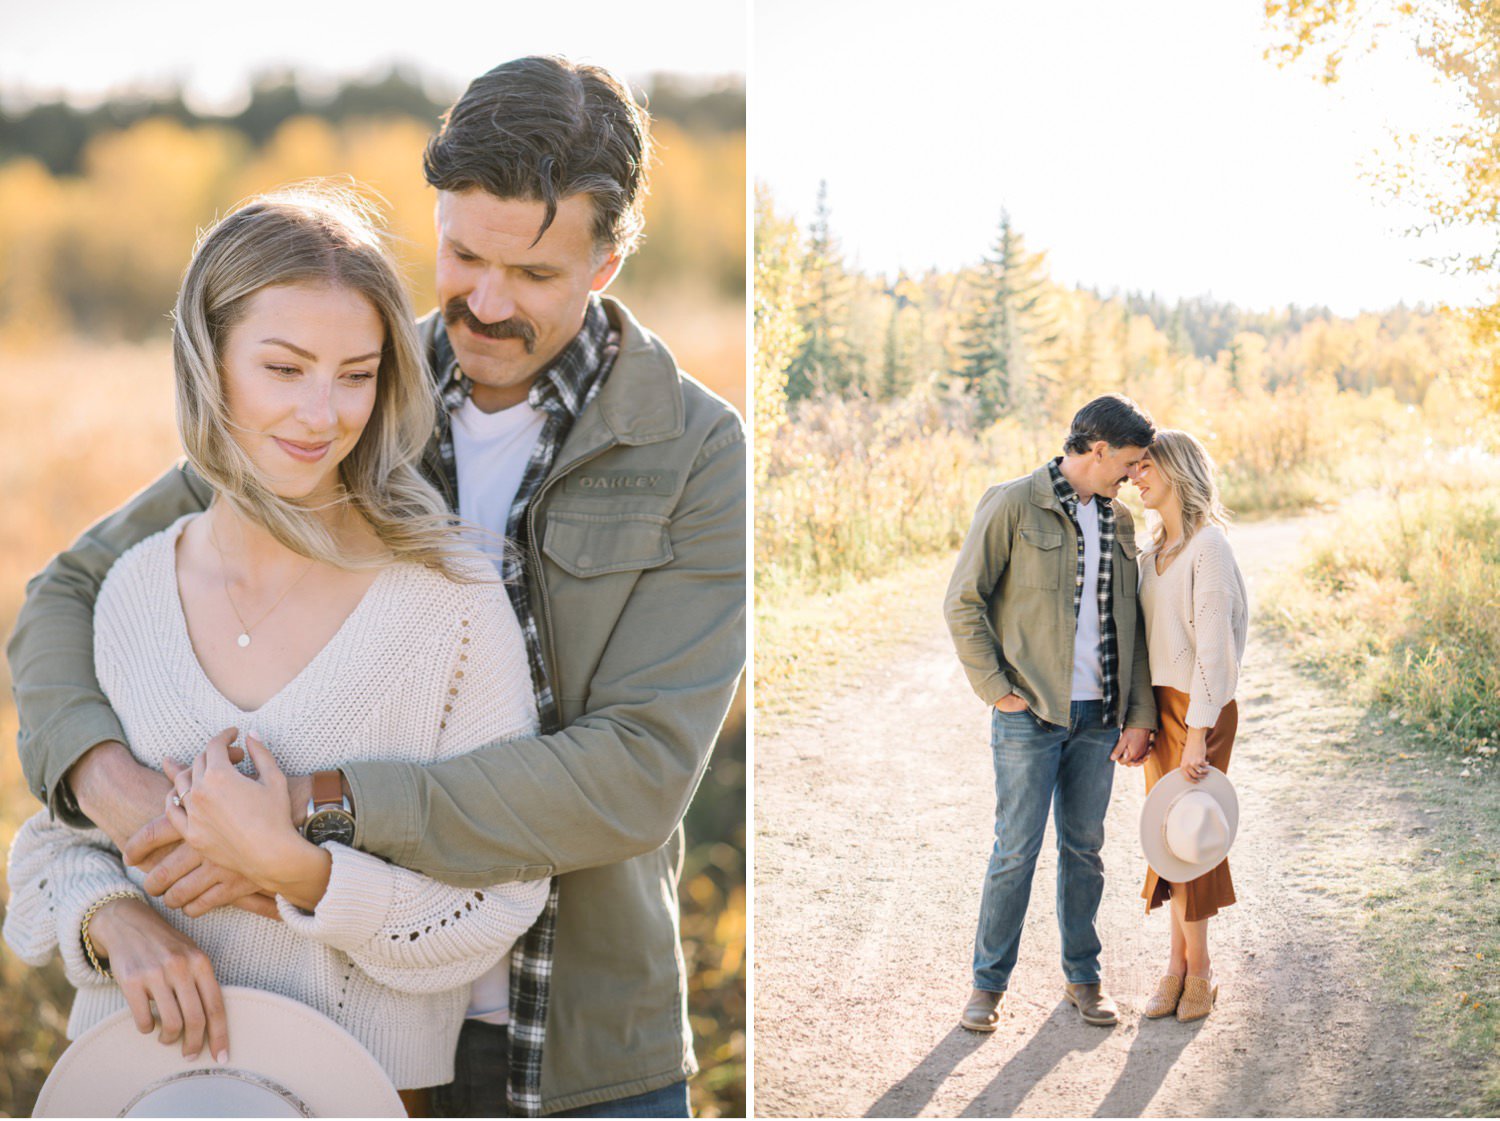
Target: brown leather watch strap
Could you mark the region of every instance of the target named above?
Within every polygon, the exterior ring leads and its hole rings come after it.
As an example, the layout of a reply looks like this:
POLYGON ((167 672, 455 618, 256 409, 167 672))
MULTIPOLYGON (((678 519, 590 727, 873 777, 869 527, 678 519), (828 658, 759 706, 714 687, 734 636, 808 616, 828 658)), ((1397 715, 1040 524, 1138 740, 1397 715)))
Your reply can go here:
POLYGON ((344 803, 342 776, 340 770, 322 770, 312 774, 312 788, 311 801, 315 810, 326 805, 342 807, 344 803))

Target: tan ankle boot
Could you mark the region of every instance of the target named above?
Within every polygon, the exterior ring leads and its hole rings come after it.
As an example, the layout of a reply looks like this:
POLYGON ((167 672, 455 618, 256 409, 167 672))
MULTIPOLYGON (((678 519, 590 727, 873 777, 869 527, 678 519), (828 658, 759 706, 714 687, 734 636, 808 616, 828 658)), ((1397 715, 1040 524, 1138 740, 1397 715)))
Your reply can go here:
POLYGON ((1181 1022, 1190 1022, 1203 1019, 1208 1016, 1217 999, 1218 985, 1210 978, 1206 979, 1188 976, 1185 981, 1183 993, 1177 1007, 1177 1019, 1181 1022))
POLYGON ((1155 992, 1146 1005, 1143 1013, 1146 1018, 1155 1019, 1171 1015, 1178 1009, 1184 986, 1183 978, 1172 973, 1162 977, 1155 992))

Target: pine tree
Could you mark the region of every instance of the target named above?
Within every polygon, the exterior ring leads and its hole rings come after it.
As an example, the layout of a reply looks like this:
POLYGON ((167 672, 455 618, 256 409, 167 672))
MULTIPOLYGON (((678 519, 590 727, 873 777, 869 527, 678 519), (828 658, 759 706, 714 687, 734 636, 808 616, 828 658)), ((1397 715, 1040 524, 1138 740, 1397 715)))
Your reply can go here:
POLYGON ((925 316, 922 304, 924 295, 920 286, 902 272, 884 293, 890 305, 883 345, 880 375, 877 390, 880 399, 887 400, 906 395, 916 378, 915 362, 919 361, 924 339, 925 316))
POLYGON ((1035 418, 1051 380, 1040 353, 1055 340, 1055 329, 1045 302, 1046 280, 1043 254, 1027 254, 1022 236, 1013 229, 1008 212, 1003 209, 996 241, 974 276, 975 294, 963 323, 957 379, 976 400, 976 420, 984 426, 1006 412, 1035 418))
POLYGON ((809 226, 801 272, 806 298, 798 312, 804 342, 788 371, 787 395, 790 400, 802 399, 819 391, 840 393, 862 382, 863 364, 848 338, 848 304, 853 288, 837 241, 831 231, 827 181, 820 181, 813 219, 809 226))

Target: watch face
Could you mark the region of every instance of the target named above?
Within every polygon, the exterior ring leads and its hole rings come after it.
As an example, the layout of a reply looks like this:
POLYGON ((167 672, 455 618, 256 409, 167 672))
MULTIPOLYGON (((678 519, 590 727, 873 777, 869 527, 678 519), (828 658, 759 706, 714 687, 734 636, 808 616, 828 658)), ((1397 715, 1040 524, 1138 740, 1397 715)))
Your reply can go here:
POLYGON ((307 819, 303 828, 304 837, 315 845, 330 841, 334 841, 348 845, 353 843, 355 825, 353 817, 342 809, 335 807, 320 810, 307 819))

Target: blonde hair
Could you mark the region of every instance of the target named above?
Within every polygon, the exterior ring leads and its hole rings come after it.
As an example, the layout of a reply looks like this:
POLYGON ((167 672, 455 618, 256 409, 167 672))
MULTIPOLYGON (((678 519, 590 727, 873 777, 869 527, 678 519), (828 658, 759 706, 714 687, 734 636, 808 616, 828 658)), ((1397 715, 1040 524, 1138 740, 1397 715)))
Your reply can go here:
POLYGON ((416 469, 436 421, 436 393, 425 371, 410 303, 380 229, 378 209, 349 189, 313 181, 249 200, 200 236, 177 299, 173 320, 173 354, 179 434, 189 462, 223 500, 298 554, 344 569, 368 569, 400 560, 417 562, 455 578, 454 551, 463 552, 463 533, 434 487, 416 469), (234 437, 222 375, 222 357, 228 333, 243 316, 252 295, 268 286, 326 284, 345 288, 366 298, 381 318, 386 336, 377 371, 373 411, 355 446, 339 465, 340 503, 365 520, 384 548, 384 554, 353 556, 338 543, 318 508, 273 493, 234 437))
POLYGON ((1179 553, 1198 530, 1210 522, 1227 529, 1231 523, 1231 512, 1222 505, 1216 480, 1216 469, 1212 459, 1199 440, 1183 430, 1160 429, 1148 449, 1149 458, 1176 494, 1182 511, 1182 541, 1170 551, 1164 551, 1166 535, 1164 523, 1158 518, 1152 527, 1152 543, 1161 559, 1168 560, 1179 553))

